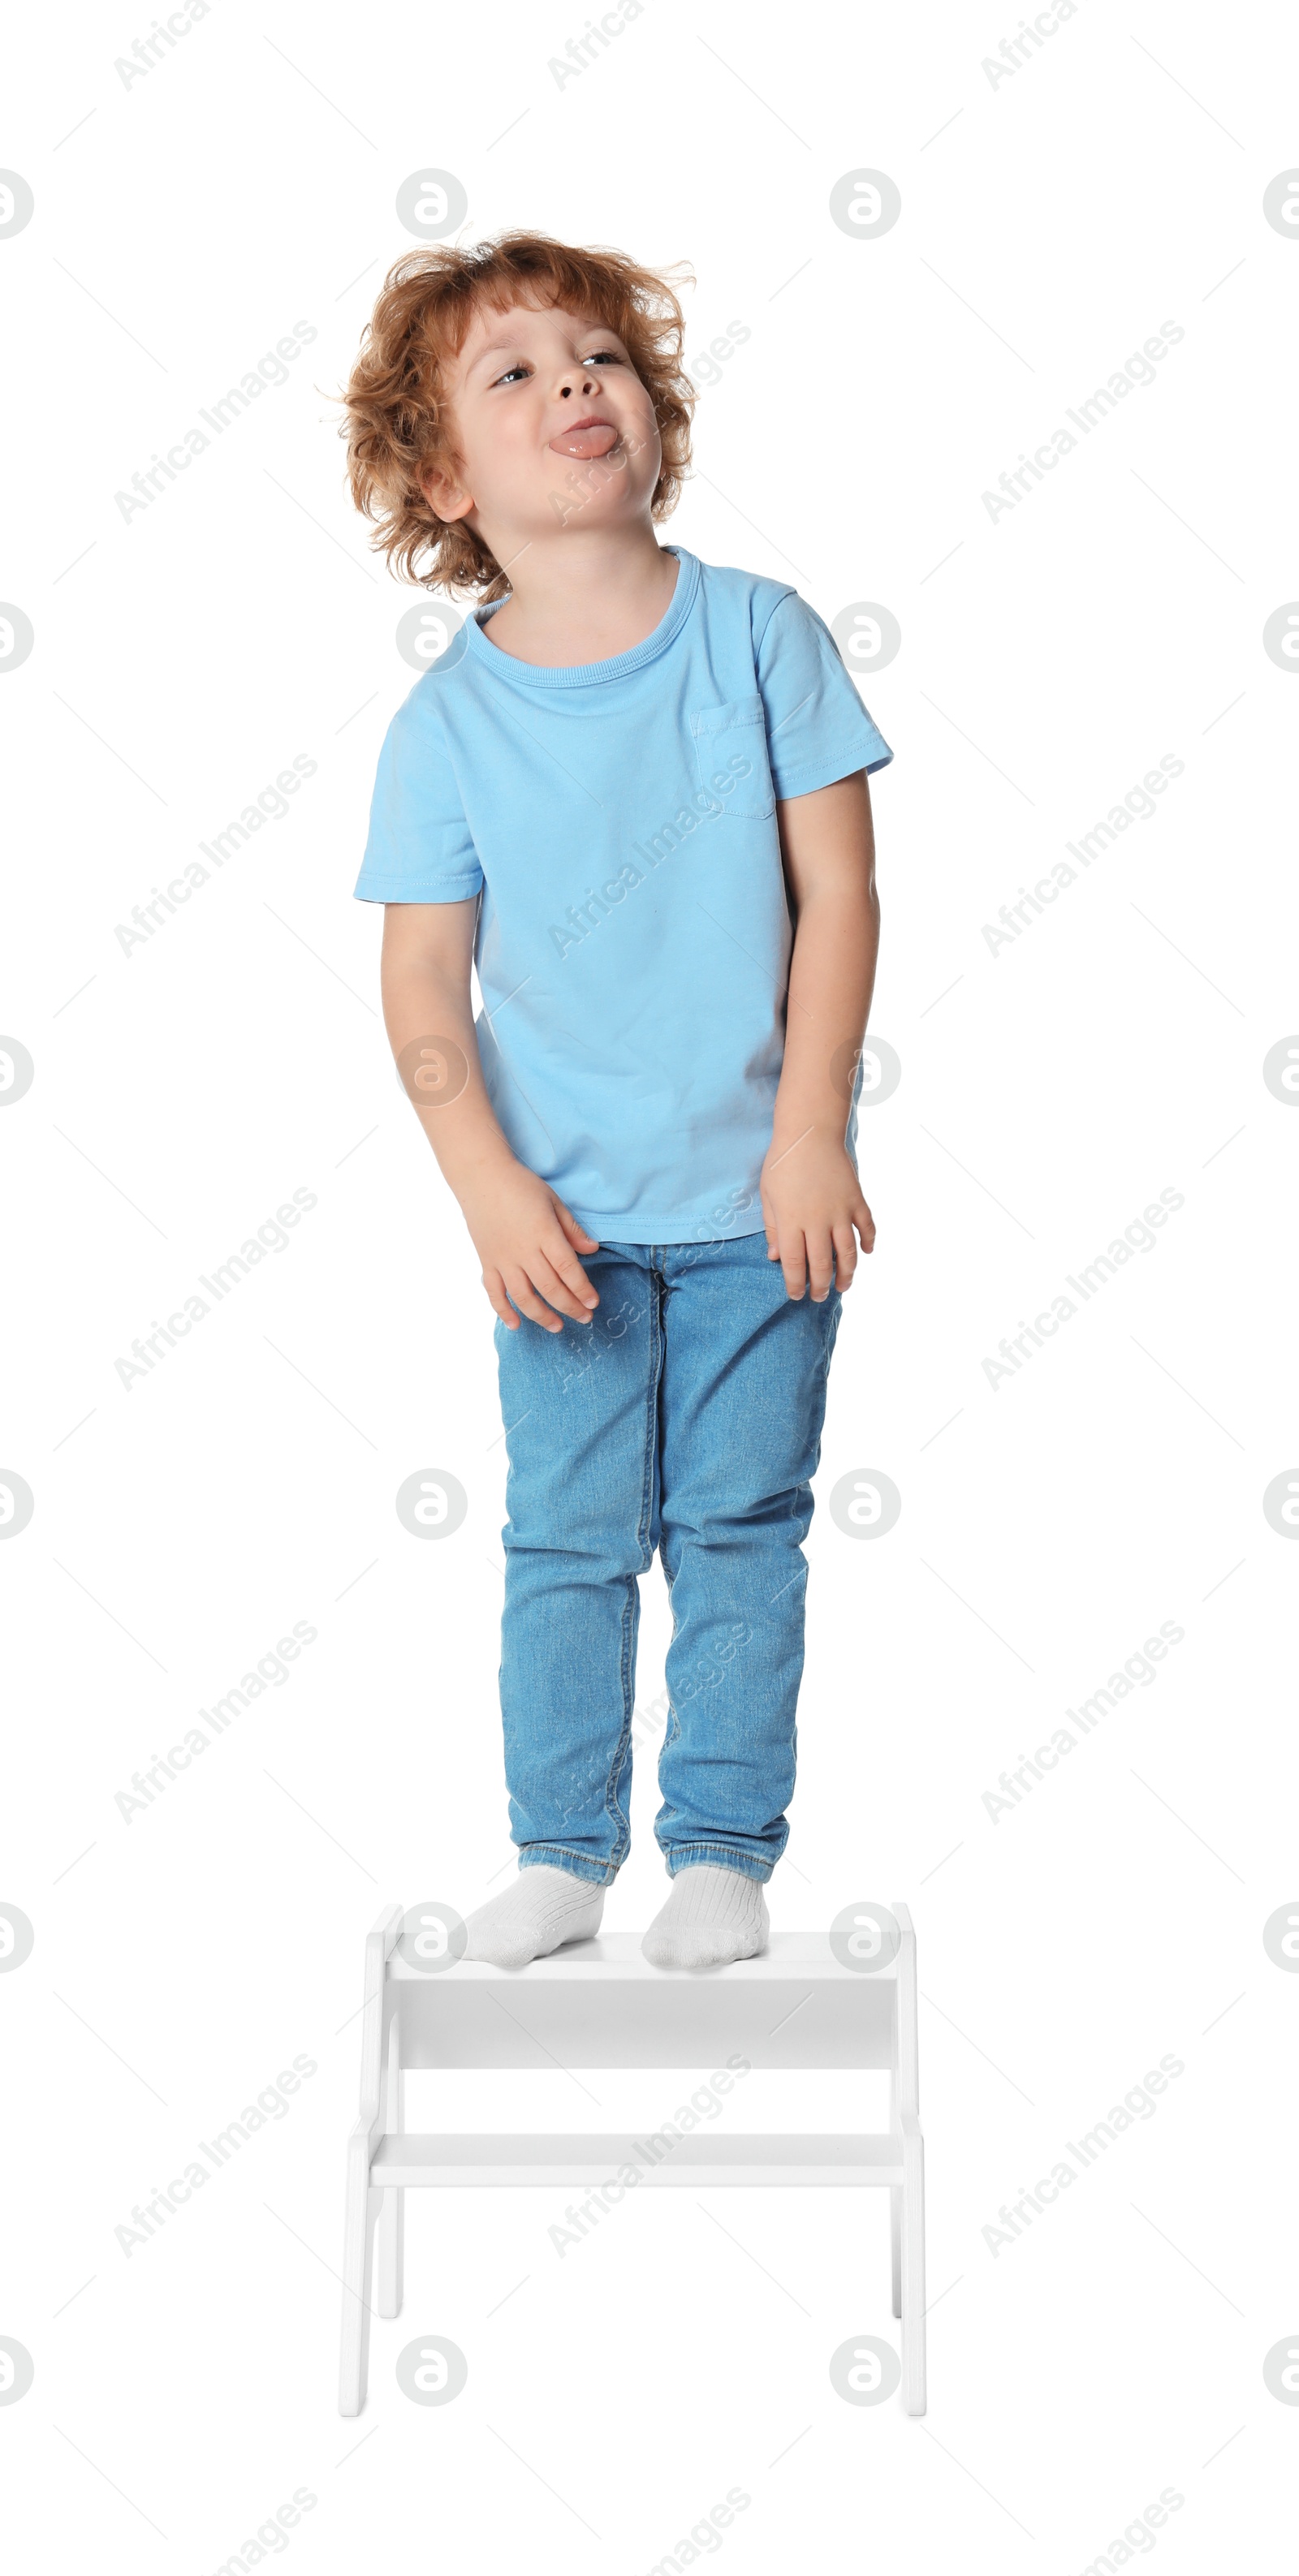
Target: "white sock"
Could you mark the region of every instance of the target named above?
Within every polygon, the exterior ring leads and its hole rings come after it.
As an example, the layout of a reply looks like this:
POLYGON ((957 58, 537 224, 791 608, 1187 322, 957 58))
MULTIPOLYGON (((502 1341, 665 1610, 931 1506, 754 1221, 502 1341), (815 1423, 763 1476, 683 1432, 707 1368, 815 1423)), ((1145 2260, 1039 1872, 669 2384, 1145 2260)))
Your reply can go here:
POLYGON ((765 1947, 770 1926, 761 1882, 739 1871, 710 1865, 686 1866, 674 1877, 671 1896, 643 1937, 642 1951, 652 1964, 666 1968, 708 1968, 758 1954, 765 1947))
POLYGON ((605 1887, 562 1868, 539 1864, 522 1867, 510 1887, 468 1916, 466 1958, 484 1960, 503 1968, 518 1968, 570 1941, 592 1937, 598 1932, 603 1910, 605 1887))

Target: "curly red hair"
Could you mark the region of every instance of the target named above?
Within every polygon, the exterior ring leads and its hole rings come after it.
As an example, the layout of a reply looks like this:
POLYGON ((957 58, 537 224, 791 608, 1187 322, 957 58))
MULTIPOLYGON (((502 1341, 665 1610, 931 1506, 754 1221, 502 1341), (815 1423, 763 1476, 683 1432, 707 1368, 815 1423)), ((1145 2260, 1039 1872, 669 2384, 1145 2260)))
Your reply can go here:
POLYGON ((653 401, 663 457, 651 502, 652 517, 663 520, 675 507, 690 460, 690 430, 696 393, 682 366, 683 314, 669 280, 613 249, 571 247, 535 231, 518 230, 468 248, 435 243, 406 253, 388 270, 343 397, 350 491, 357 509, 378 525, 371 545, 403 579, 492 602, 505 596, 511 585, 482 538, 464 522, 443 522, 425 498, 420 479, 432 468, 452 472, 456 463, 446 364, 461 351, 475 309, 484 302, 501 311, 518 302, 560 307, 616 330, 653 401))

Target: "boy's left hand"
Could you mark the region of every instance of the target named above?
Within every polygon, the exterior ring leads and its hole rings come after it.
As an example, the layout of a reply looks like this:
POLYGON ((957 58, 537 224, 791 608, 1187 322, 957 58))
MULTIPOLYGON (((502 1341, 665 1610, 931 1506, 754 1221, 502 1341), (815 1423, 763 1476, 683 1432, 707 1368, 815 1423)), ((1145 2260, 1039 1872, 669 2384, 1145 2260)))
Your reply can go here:
POLYGON ((832 1138, 813 1134, 784 1149, 775 1139, 761 1170, 760 1191, 770 1260, 780 1260, 789 1298, 801 1299, 809 1282, 812 1302, 824 1302, 833 1284, 843 1291, 851 1285, 857 1262, 857 1234, 864 1254, 869 1254, 875 1242, 874 1220, 845 1146, 832 1138))

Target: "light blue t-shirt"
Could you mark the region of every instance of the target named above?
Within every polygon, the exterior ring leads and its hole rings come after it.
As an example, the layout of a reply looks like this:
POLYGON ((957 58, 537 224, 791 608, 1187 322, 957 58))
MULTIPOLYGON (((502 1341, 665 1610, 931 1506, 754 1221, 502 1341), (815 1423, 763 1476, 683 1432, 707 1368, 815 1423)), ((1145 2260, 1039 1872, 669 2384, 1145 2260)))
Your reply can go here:
POLYGON ((509 1145, 601 1242, 674 1243, 762 1230, 758 1184, 783 1057, 791 926, 774 804, 892 760, 822 620, 791 586, 667 548, 679 561, 676 589, 662 622, 634 649, 601 662, 549 669, 518 660, 490 641, 491 607, 474 612, 391 720, 381 751, 357 896, 372 902, 443 903, 481 895, 474 952, 483 1006, 475 1026, 486 1086, 509 1145))

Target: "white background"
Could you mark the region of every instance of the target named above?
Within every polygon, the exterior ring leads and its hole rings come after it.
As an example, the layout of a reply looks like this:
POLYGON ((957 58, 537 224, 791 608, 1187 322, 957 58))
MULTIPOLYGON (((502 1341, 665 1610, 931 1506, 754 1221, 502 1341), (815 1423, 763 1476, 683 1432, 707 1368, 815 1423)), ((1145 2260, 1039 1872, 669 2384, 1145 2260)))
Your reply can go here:
MULTIPOLYGON (((7 740, 5 1030, 31 1052, 36 1079, 4 1115, 8 1386, 1 1459, 36 1495, 32 1523, 0 1552, 13 1659, 2 1896, 34 1922, 32 1957, 1 1982, 12 2172, 2 2331, 33 2354, 33 2388, 1 2416, 17 2564, 195 2572, 261 2564, 254 2533, 300 2487, 317 2500, 286 2542, 296 2569, 688 2566, 690 2529, 734 2486, 752 2500, 720 2542, 729 2567, 1058 2569, 1273 2563, 1298 2418, 1264 2386, 1263 2355, 1299 2328, 1292 2208, 1294 1981, 1264 1952, 1262 1924, 1296 1895, 1288 1595, 1299 1562, 1260 1500, 1295 1459, 1293 1113, 1262 1081, 1264 1052, 1294 1029, 1293 678, 1263 651, 1264 620, 1299 591, 1293 512, 1297 243, 1264 220, 1262 192, 1295 153, 1296 30, 1286 12, 1086 1, 995 87, 981 67, 1020 21, 981 7, 687 10, 656 0, 562 89, 548 68, 585 15, 214 5, 129 88, 113 68, 151 21, 75 5, 16 26, 3 158, 35 191, 33 220, 0 248, 6 357, 4 594, 33 621, 35 649, 0 685, 7 740), (362 1936, 385 1902, 478 1904, 510 1868, 496 1697, 504 1469, 489 1313, 464 1227, 395 1079, 376 1005, 380 912, 352 902, 379 740, 414 678, 393 640, 408 606, 349 507, 332 407, 401 230, 396 190, 426 165, 462 178, 471 241, 517 223, 691 267, 688 357, 739 318, 751 332, 700 395, 694 478, 664 537, 796 585, 827 619, 864 600, 893 610, 903 649, 863 687, 896 759, 873 783, 885 930, 874 1026, 901 1055, 901 1086, 860 1124, 879 1245, 844 1309, 818 1487, 793 1839, 768 1893, 778 1926, 823 1926, 853 1898, 905 1896, 918 1923, 929 2180, 930 2414, 848 2407, 829 2384, 830 2352, 859 2332, 891 2340, 883 2194, 641 2195, 560 2261, 547 2194, 412 2195, 404 2317, 375 2329, 366 2416, 335 2415, 344 2136, 355 2114, 362 1936), (290 809, 128 955, 115 930, 299 753, 318 765, 290 809), (993 956, 981 929, 1170 752, 1184 774, 1032 928, 993 956), (288 376, 129 522, 113 499, 300 319, 318 334, 288 376), (319 1202, 276 1252, 129 1391, 113 1365, 299 1187, 319 1202), (981 1363, 1166 1188, 1185 1206, 1012 1380, 991 1388, 981 1363), (1185 338, 1045 482, 994 522, 980 498, 1170 319, 1185 338), (201 2193, 127 2255, 114 2231, 300 2054, 317 2072, 201 2193), (1168 1620, 1185 1639, 1050 1775, 993 1822, 984 1794, 1168 1620), (114 1799, 300 1620, 318 1639, 187 1771, 126 1822, 114 1799), (982 2230, 1167 2054, 1184 2070, 1056 2205, 994 2252, 982 2230), (391 2365, 421 2330, 461 2345, 469 2384, 445 2410, 410 2405, 391 2365), (874 1466, 902 1490, 899 1525, 863 1546, 824 1509, 835 1479, 874 1466), (464 1526, 430 1546, 398 1524, 395 1489, 426 1466, 465 1485, 464 1526), (877 241, 835 227, 830 189, 862 165, 897 182, 902 218, 877 241), (1167 2487, 1185 2500, 1142 2549, 1117 2537, 1167 2487)), ((607 1927, 640 1930, 664 1895, 647 1759, 607 1927)), ((667 1615, 657 1566, 646 1581, 640 1701, 660 1691, 667 1615)), ((586 2117, 560 2076, 515 2087, 504 2119, 586 2117)), ((785 2124, 858 2124, 859 2105, 806 2090, 785 2124)), ((638 2115, 661 2119, 678 2096, 648 2077, 638 2115)))

